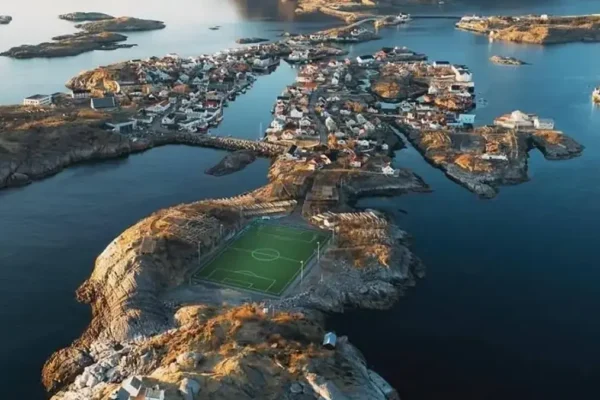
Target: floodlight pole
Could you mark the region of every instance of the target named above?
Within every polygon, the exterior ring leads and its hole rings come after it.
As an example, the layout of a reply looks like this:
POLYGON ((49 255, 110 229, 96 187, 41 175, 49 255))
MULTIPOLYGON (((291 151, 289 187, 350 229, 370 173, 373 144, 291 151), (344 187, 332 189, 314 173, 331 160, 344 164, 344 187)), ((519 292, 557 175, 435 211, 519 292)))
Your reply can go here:
POLYGON ((301 265, 301 285, 303 282, 303 266, 304 262, 302 261, 300 261, 301 265))
POLYGON ((317 261, 319 264, 320 260, 320 242, 318 242, 317 245, 318 245, 317 254, 317 261))

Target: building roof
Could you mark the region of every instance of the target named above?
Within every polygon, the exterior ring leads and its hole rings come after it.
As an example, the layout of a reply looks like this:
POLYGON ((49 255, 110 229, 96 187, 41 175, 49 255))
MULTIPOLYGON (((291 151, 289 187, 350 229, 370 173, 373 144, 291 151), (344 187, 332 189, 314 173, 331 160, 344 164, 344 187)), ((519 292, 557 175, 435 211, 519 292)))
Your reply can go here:
POLYGON ((74 89, 73 88, 72 93, 76 94, 89 93, 90 93, 90 90, 84 89, 74 89))
POLYGON ((96 109, 111 108, 112 108, 116 107, 115 98, 113 97, 105 97, 101 98, 92 98, 91 101, 91 106, 96 109))
POLYGON ((37 94, 30 96, 25 99, 30 100, 39 100, 44 99, 48 97, 50 97, 50 95, 40 94, 37 94))

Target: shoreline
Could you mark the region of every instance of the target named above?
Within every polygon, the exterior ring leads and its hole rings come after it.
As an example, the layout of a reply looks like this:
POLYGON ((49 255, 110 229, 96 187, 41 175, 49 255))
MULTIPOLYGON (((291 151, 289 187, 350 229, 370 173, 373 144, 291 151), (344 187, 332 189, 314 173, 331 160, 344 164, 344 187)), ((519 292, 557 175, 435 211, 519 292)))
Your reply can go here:
MULTIPOLYGON (((403 264, 402 268, 408 268, 409 274, 400 274, 405 277, 401 287, 395 286, 397 276, 394 276, 392 280, 388 283, 394 287, 394 291, 385 285, 383 285, 383 289, 376 285, 374 290, 376 289, 381 289, 381 292, 373 293, 363 293, 359 291, 358 294, 354 292, 349 292, 345 294, 349 296, 354 296, 353 301, 362 302, 362 301, 366 302, 369 306, 373 306, 375 308, 389 306, 389 304, 397 299, 398 293, 406 289, 406 286, 411 286, 415 280, 409 276, 412 274, 419 275, 415 272, 410 272, 410 267, 403 264), (385 293, 384 296, 380 294, 385 293), (386 290, 390 290, 387 293, 386 290)), ((103 292, 98 288, 93 287, 89 287, 93 284, 86 282, 80 289, 78 292, 78 298, 87 302, 94 301, 98 301, 96 297, 100 292, 104 296, 109 296, 103 292), (92 294, 85 292, 89 289, 92 294), (89 284, 86 286, 84 285, 89 284)), ((90 368, 90 371, 94 367, 100 364, 100 362, 107 362, 106 357, 112 357, 119 352, 120 350, 113 351, 103 350, 104 352, 94 350, 89 353, 87 349, 83 350, 79 348, 78 351, 81 351, 88 355, 93 355, 93 360, 97 362, 87 365, 86 368, 90 368), (102 356, 98 355, 102 354, 102 356), (109 354, 108 356, 105 354, 109 354)), ((300 299, 300 308, 304 307, 305 318, 309 319, 313 316, 307 317, 314 312, 314 306, 317 305, 316 309, 320 311, 319 307, 323 307, 322 301, 319 297, 315 295, 315 297, 308 299, 300 299)), ((166 332, 157 336, 169 344, 175 337, 177 340, 181 340, 181 336, 178 336, 181 332, 172 333, 166 332)), ((426 186, 419 177, 412 174, 414 180, 413 185, 410 190, 413 191, 425 191, 425 188, 422 186, 426 186)), ((303 381, 301 385, 303 389, 307 391, 312 390, 315 392, 317 391, 316 387, 321 387, 321 385, 313 384, 307 375, 306 379, 307 383, 303 381), (311 389, 309 389, 309 385, 311 389)), ((129 334, 127 334, 128 339, 124 341, 126 345, 130 350, 133 349, 132 353, 136 353, 139 349, 136 347, 143 347, 143 345, 139 346, 133 341, 129 342, 129 334)), ((141 243, 135 242, 134 247, 139 245, 139 249, 138 249, 141 253, 146 255, 150 254, 154 255, 154 252, 148 253, 143 250, 145 237, 141 239, 141 243)), ((370 189, 368 188, 363 190, 365 192, 364 196, 374 195, 380 193, 380 189, 370 189)), ((171 367, 172 364, 167 365, 161 365, 161 368, 165 367, 176 369, 181 369, 184 363, 182 362, 176 361, 175 364, 179 364, 174 367, 171 367)), ((208 200, 204 202, 193 203, 193 205, 188 206, 198 206, 202 207, 208 204, 214 206, 215 203, 211 203, 211 200, 208 200)), ((221 313, 218 315, 230 315, 230 313, 236 311, 233 309, 221 309, 216 312, 221 313)), ((258 307, 252 311, 253 318, 263 318, 258 316, 260 316, 262 311, 258 307)), ((340 208, 351 207, 352 203, 351 199, 346 199, 345 203, 340 206, 340 208)), ((335 311, 339 311, 345 304, 340 304, 338 303, 333 305, 331 309, 335 311)), ((291 313, 291 309, 295 311, 299 308, 298 304, 294 303, 292 308, 287 304, 282 308, 285 308, 287 313, 287 308, 288 306, 291 313)), ((348 349, 352 349, 351 345, 345 344, 341 344, 345 342, 341 340, 340 350, 345 348, 348 349)), ((378 274, 384 274, 376 268, 381 268, 383 264, 377 265, 379 266, 373 265, 378 274)), ((87 281, 91 281, 94 279, 102 279, 102 277, 95 277, 96 271, 95 269, 93 276, 87 281)), ((161 210, 154 214, 167 213, 174 209, 169 209, 167 210, 161 210)), ((93 327, 91 326, 95 325, 93 320, 89 329, 98 329, 98 323, 95 324, 97 326, 93 327)), ((342 270, 346 271, 348 269, 352 270, 350 265, 344 265, 342 270)), ((153 323, 149 323, 150 326, 148 328, 150 331, 156 327, 153 323)), ((356 364, 353 364, 355 369, 360 370, 360 362, 356 364)), ((119 247, 113 242, 105 252, 110 248, 119 247)), ((312 344, 315 344, 317 334, 311 338, 312 340, 312 344)), ((142 357, 145 353, 138 352, 136 355, 138 357, 142 357)), ((409 189, 403 188, 398 189, 401 193, 406 191, 409 189)), ((143 220, 134 226, 135 227, 143 223, 147 220, 143 220)), ((402 250, 404 251, 408 251, 411 257, 416 257, 408 250, 402 250)), ((185 325, 185 329, 191 329, 189 324, 185 325)), ((351 192, 351 186, 347 186, 347 191, 351 192)), ((395 227, 390 227, 391 231, 395 233, 395 227)), ((226 211, 231 211, 231 209, 228 210, 226 206, 222 208, 226 211)), ((117 239, 124 239, 123 234, 117 239)), ((93 342, 99 346, 103 343, 93 342)), ((297 295, 301 297, 305 294, 301 293, 297 295)), ((323 317, 315 317, 316 321, 323 317)), ((159 340, 156 336, 151 340, 159 340)), ((364 278, 359 272, 359 278, 364 278)), ((198 327, 194 325, 193 328, 198 330, 198 327)), ((139 151, 144 151, 150 148, 146 148, 139 151)), ((348 209, 344 209, 344 211, 353 211, 348 209)), ((297 189, 301 192, 305 189, 297 189)), ((161 145, 170 144, 168 143, 162 143, 161 145)), ((135 257, 141 256, 138 253, 135 257)), ((261 198, 258 194, 256 198, 261 198)), ((405 242, 401 242, 403 247, 405 242)), ((389 245, 389 243, 384 243, 384 245, 389 245)), ((347 359, 352 359, 349 355, 347 359)), ((50 367, 54 364, 50 362, 50 367)), ((149 217, 148 219, 155 217, 153 216, 149 217)), ((418 265, 412 265, 413 268, 418 265)), ((416 148, 420 151, 418 147, 414 146, 416 148)), ((408 177, 404 176, 404 180, 408 177)), ((187 248, 188 253, 191 252, 187 248)), ((129 273, 129 271, 125 271, 125 273, 129 273)), ((160 252, 157 253, 160 257, 160 252)), ((154 295, 150 294, 151 298, 154 295)), ((258 189, 257 192, 261 190, 262 189, 258 189)), ((132 255, 130 255, 123 257, 128 257, 132 255)), ((96 267, 98 270, 98 263, 96 267)), ((178 330, 182 329, 180 326, 178 330)), ((428 162, 430 161, 425 157, 428 162)), ((273 200, 271 197, 269 200, 273 200)), ((182 208, 186 208, 183 205, 182 208)), ((106 253, 104 253, 100 256, 102 256, 106 253)), ((282 314, 286 314, 283 311, 282 314)), ((147 322, 141 322, 144 324, 147 322)), ((343 350, 342 353, 347 350, 343 350)), ((373 371, 369 371, 369 375, 370 373, 373 371)), ((280 304, 278 303, 272 303, 275 304, 280 304)), ((127 323, 130 324, 129 320, 127 323)), ((122 325, 120 328, 123 329, 122 325)), ((147 295, 148 293, 143 294, 147 295)), ((382 189, 385 191, 386 189, 382 189)), ((101 308, 103 307, 97 306, 101 308)), ((109 324, 113 322, 111 321, 109 324)))

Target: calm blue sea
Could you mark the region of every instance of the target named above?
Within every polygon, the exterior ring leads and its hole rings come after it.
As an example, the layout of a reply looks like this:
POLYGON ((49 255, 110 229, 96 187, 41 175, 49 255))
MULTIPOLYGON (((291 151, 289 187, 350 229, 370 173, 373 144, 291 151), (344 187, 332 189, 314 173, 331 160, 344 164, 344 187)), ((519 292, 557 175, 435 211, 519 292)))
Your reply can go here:
MULTIPOLYGON (((449 20, 419 20, 402 27, 382 31, 384 40, 351 46, 352 55, 372 52, 382 46, 405 45, 436 58, 469 65, 475 75, 478 96, 488 101, 486 107, 477 110, 478 123, 489 123, 496 115, 518 109, 556 119, 556 125, 588 147, 582 157, 570 161, 548 162, 537 151, 530 154, 530 183, 504 188, 495 200, 483 201, 445 178, 410 148, 397 152, 396 165, 413 169, 433 187, 434 193, 364 201, 361 206, 377 206, 395 215, 399 224, 414 236, 415 250, 428 266, 428 276, 393 309, 385 312, 353 312, 331 319, 331 326, 361 348, 371 365, 399 389, 404 399, 518 399, 599 398, 596 383, 600 381, 600 319, 600 270, 595 251, 600 226, 600 110, 590 104, 591 89, 600 83, 600 44, 574 44, 545 47, 488 42, 486 38, 455 30, 449 20), (492 54, 515 56, 533 64, 518 68, 498 66, 487 62, 492 54)), ((6 398, 43 399, 39 376, 42 364, 52 352, 76 339, 89 321, 89 308, 75 303, 74 290, 90 275, 95 258, 118 233, 156 209, 209 197, 228 196, 260 186, 266 181, 267 160, 259 160, 239 173, 218 179, 204 174, 204 169, 216 163, 225 153, 173 145, 111 162, 78 166, 25 188, 0 192, 0 341, 0 378, 6 398)), ((176 8, 151 0, 142 8, 132 2, 104 2, 101 9, 92 10, 73 0, 58 0, 48 3, 3 4, 0 12, 14 16, 13 24, 0 27, 0 50, 23 43, 36 43, 73 30, 70 23, 56 19, 57 14, 81 9, 166 20, 166 30, 130 35, 137 48, 112 52, 95 52, 65 59, 16 61, 0 57, 0 103, 13 103, 32 93, 62 91, 64 81, 81 70, 121 60, 177 52, 182 55, 205 53, 232 46, 240 36, 277 36, 277 30, 308 31, 325 26, 324 22, 292 22, 291 2, 261 1, 180 0, 176 8), (207 30, 211 25, 223 25, 220 31, 207 30)), ((269 122, 271 105, 284 86, 294 80, 295 71, 284 64, 273 74, 260 79, 252 90, 229 106, 218 133, 254 139, 269 122)), ((406 7, 412 14, 512 13, 544 12, 562 14, 600 12, 600 1, 503 1, 501 5, 474 0, 440 6, 406 7)))

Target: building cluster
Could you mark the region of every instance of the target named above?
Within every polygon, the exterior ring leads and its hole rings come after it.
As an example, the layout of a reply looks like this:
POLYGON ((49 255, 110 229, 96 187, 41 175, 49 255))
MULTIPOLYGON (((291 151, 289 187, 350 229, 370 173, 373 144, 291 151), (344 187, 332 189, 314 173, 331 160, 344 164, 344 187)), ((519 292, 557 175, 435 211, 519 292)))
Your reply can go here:
POLYGON ((428 82, 427 94, 414 99, 401 102, 398 107, 401 122, 416 130, 441 129, 457 129, 472 128, 475 121, 475 115, 469 112, 475 107, 475 87, 470 70, 465 65, 455 65, 445 61, 435 61, 430 64, 424 62, 401 64, 401 68, 406 68, 414 75, 428 82))
MULTIPOLYGON (((127 128, 151 127, 155 130, 166 129, 174 129, 190 132, 197 132, 218 124, 222 119, 222 110, 228 101, 234 100, 238 94, 246 92, 247 87, 251 86, 258 74, 272 71, 279 63, 281 57, 290 53, 289 47, 281 43, 272 43, 221 51, 211 55, 203 55, 195 57, 181 57, 175 54, 169 54, 163 58, 153 57, 143 60, 133 60, 98 69, 115 78, 113 82, 99 90, 73 89, 70 94, 74 101, 81 104, 88 102, 90 108, 101 111, 112 111, 125 104, 134 104, 140 112, 128 122, 127 128)), ((52 96, 39 94, 25 99, 23 104, 41 106, 52 104, 52 96)), ((125 121, 119 121, 120 129, 124 127, 125 121)))

